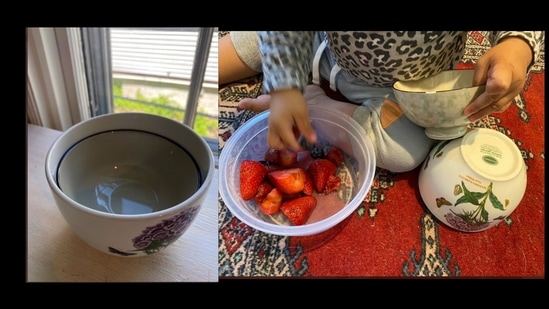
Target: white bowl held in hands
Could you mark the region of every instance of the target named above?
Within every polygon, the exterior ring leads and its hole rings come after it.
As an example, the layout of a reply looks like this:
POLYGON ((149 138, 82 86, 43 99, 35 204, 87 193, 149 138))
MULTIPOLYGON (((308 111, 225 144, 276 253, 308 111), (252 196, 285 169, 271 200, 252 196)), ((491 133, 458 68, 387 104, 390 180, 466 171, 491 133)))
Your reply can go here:
POLYGON ((485 89, 485 85, 477 86, 472 86, 474 70, 448 70, 437 74, 428 78, 414 81, 397 81, 393 86, 393 90, 398 104, 409 120, 418 125, 425 128, 425 134, 432 139, 443 140, 454 139, 464 135, 467 130, 467 125, 471 122, 463 114, 464 109, 468 104, 479 96, 485 89))
POLYGON ((519 205, 525 192, 527 183, 526 166, 519 149, 511 139, 496 130, 485 128, 477 128, 470 131, 460 138, 439 142, 431 151, 421 167, 419 174, 419 189, 422 199, 429 210, 438 220, 452 228, 466 232, 478 232, 496 226, 508 217, 519 205))
POLYGON ((72 230, 86 243, 100 251, 117 256, 144 256, 160 251, 175 241, 187 230, 198 214, 214 176, 214 161, 213 154, 204 139, 186 125, 164 117, 143 113, 116 113, 95 117, 77 124, 65 131, 54 142, 47 153, 45 170, 47 180, 61 214, 72 230))
POLYGON ((241 198, 239 183, 239 172, 240 164, 243 160, 248 159, 259 161, 264 159, 264 155, 268 149, 267 139, 269 111, 262 112, 246 122, 243 126, 239 127, 226 143, 221 153, 219 161, 220 171, 220 193, 221 197, 232 214, 251 227, 270 234, 289 236, 306 236, 321 233, 333 227, 342 221, 358 208, 370 189, 372 184, 376 166, 373 146, 363 128, 350 117, 340 112, 315 105, 309 105, 309 115, 311 123, 316 132, 319 139, 338 147, 345 153, 344 168, 344 177, 345 189, 338 192, 346 202, 331 203, 319 201, 311 217, 320 218, 302 225, 291 225, 285 224, 274 217, 263 215, 254 201, 246 201, 241 198), (322 212, 327 210, 331 213, 326 218, 322 212))

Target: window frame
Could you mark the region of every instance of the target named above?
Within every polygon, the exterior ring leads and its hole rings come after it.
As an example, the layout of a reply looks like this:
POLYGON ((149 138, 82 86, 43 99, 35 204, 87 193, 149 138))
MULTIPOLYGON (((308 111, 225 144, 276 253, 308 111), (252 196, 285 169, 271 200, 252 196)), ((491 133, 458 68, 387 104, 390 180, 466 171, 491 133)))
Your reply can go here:
MULTIPOLYGON (((27 83, 26 87, 27 113, 27 122, 33 124, 63 131, 80 122, 101 114, 112 113, 113 100, 112 87, 112 67, 110 53, 110 41, 107 28, 27 28, 27 83)), ((198 106, 198 98, 202 89, 206 67, 213 37, 218 28, 200 28, 193 68, 186 110, 191 112, 186 113, 183 123, 193 128, 198 106)), ((203 137, 212 150, 217 162, 218 152, 218 143, 216 139, 203 137)))

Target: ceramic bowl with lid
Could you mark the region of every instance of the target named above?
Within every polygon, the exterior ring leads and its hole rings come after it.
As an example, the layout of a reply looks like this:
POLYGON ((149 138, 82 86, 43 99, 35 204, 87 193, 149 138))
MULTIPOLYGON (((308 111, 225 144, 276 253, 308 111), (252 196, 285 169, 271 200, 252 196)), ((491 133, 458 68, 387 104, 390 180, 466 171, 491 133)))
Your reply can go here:
POLYGON ((425 134, 432 139, 441 140, 448 140, 457 138, 463 136, 467 130, 467 125, 471 122, 463 114, 463 110, 468 104, 479 96, 485 89, 485 85, 473 86, 473 70, 448 70, 424 79, 413 81, 398 81, 393 86, 393 90, 398 103, 403 112, 409 120, 425 129, 425 134))
POLYGON ((496 226, 508 217, 519 205, 525 193, 527 181, 526 166, 520 151, 514 142, 504 134, 490 128, 477 128, 469 131, 461 138, 439 142, 430 152, 420 169, 418 182, 420 194, 429 211, 439 220, 450 227, 465 232, 478 232, 496 226))

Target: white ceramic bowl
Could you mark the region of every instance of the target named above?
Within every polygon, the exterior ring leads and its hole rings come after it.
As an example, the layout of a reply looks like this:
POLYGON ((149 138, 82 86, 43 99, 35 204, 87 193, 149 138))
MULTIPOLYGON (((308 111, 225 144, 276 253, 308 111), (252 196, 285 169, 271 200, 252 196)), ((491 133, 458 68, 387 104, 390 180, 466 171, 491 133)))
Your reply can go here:
POLYGON ((466 232, 476 232, 486 230, 499 224, 515 210, 519 205, 525 192, 527 183, 526 166, 519 149, 511 139, 496 130, 485 128, 478 128, 472 130, 462 137, 457 139, 439 142, 430 152, 419 171, 419 190, 422 198, 429 211, 443 223, 455 229, 466 232))
POLYGON ((305 225, 295 226, 287 223, 275 216, 265 216, 258 209, 254 201, 245 201, 240 197, 239 178, 239 172, 240 162, 245 159, 263 160, 268 147, 267 142, 268 120, 269 112, 266 111, 255 116, 234 132, 225 145, 220 155, 219 164, 220 190, 221 197, 232 214, 251 227, 264 232, 272 234, 290 236, 305 236, 317 234, 332 228, 349 216, 352 212, 356 210, 367 194, 371 187, 376 167, 373 146, 363 129, 350 117, 338 111, 330 110, 320 106, 310 105, 309 110, 310 119, 319 139, 336 146, 345 151, 344 175, 347 175, 342 182, 346 184, 345 190, 340 190, 341 199, 348 201, 339 206, 334 203, 322 202, 321 198, 310 218, 319 218, 319 222, 311 219, 305 225), (322 209, 331 211, 331 215, 327 217, 322 217, 322 209))
POLYGON ((175 241, 187 230, 198 214, 214 175, 214 161, 212 152, 206 142, 190 128, 176 121, 156 115, 141 113, 116 113, 96 117, 77 124, 65 131, 54 142, 47 153, 45 169, 47 181, 55 199, 58 208, 71 229, 85 242, 100 251, 118 256, 144 256, 160 251, 175 241))
POLYGON ((394 93, 398 103, 405 115, 414 123, 425 128, 425 134, 432 139, 443 140, 448 140, 457 138, 463 136, 467 130, 467 126, 470 122, 463 114, 464 108, 472 101, 485 91, 485 85, 472 87, 474 70, 448 70, 437 74, 431 77, 415 81, 398 81, 393 86, 394 93))

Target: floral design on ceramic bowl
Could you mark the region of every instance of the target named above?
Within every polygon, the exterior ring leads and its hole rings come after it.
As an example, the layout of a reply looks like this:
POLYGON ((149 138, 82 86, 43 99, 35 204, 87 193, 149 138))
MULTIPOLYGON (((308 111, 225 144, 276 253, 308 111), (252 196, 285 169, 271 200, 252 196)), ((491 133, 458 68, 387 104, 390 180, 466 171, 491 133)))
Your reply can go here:
MULTIPOLYGON (((502 204, 492 190, 493 184, 491 181, 489 184, 486 191, 469 191, 463 181, 462 181, 460 185, 456 185, 457 191, 461 193, 454 205, 450 203, 446 205, 452 206, 456 206, 460 204, 467 203, 474 205, 476 207, 472 210, 462 210, 460 212, 450 209, 451 213, 448 213, 444 216, 448 223, 458 229, 469 231, 481 230, 489 227, 489 208, 490 206, 503 212, 508 205, 510 200, 506 200, 506 207, 502 204)), ((494 219, 500 221, 504 219, 504 216, 500 216, 494 219)))
POLYGON ((439 73, 431 77, 419 80, 401 81, 396 82, 393 86, 394 93, 398 104, 408 119, 419 126, 425 128, 425 134, 432 139, 441 140, 451 140, 462 136, 466 133, 469 120, 463 113, 465 107, 485 90, 485 85, 476 86, 472 86, 474 73, 474 70, 447 70, 439 73))
MULTIPOLYGON (((148 227, 138 236, 132 240, 133 244, 136 249, 135 251, 141 251, 149 255, 159 251, 175 241, 185 232, 190 225, 199 209, 199 207, 192 207, 185 210, 179 214, 169 219, 164 220, 160 223, 152 227, 148 227)), ((126 252, 118 250, 112 247, 108 247, 110 252, 124 256, 135 255, 135 252, 126 252)))
POLYGON ((486 128, 477 128, 469 132, 460 138, 440 142, 433 148, 420 169, 418 184, 421 196, 429 211, 442 222, 455 229, 466 232, 473 232, 482 231, 495 226, 508 217, 518 206, 525 192, 526 186, 526 166, 519 149, 512 140, 498 131, 486 128))

